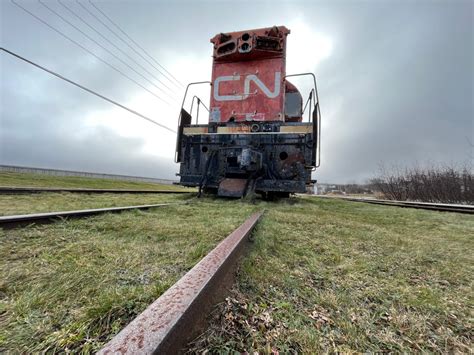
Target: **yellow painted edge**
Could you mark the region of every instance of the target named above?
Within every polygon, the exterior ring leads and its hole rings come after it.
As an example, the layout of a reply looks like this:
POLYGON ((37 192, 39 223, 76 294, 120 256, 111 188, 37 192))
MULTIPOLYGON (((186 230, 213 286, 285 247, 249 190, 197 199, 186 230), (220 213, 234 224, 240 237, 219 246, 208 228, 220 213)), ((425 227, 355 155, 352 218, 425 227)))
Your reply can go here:
POLYGON ((280 133, 312 133, 312 125, 306 125, 304 126, 280 126, 280 133))
POLYGON ((192 135, 199 134, 203 135, 212 134, 284 134, 299 133, 308 134, 312 133, 312 124, 301 126, 280 126, 280 132, 259 132, 241 131, 237 131, 231 128, 227 127, 218 127, 217 133, 208 133, 208 127, 185 127, 183 130, 183 134, 188 135, 192 135))
POLYGON ((235 129, 238 127, 218 127, 217 129, 217 133, 240 133, 238 134, 245 133, 250 133, 250 128, 248 128, 245 130, 241 130, 235 129))
POLYGON ((208 127, 184 127, 183 132, 183 134, 187 135, 198 134, 207 134, 208 132, 208 127))

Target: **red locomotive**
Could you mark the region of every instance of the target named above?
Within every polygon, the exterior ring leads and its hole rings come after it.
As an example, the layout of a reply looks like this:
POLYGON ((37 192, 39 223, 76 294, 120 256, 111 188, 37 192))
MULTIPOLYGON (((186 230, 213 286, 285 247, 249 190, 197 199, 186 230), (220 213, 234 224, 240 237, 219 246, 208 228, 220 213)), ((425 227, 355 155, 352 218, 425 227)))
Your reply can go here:
POLYGON ((200 191, 214 192, 221 196, 242 197, 251 190, 266 196, 287 196, 291 193, 303 193, 311 182, 311 172, 319 166, 320 124, 319 102, 315 77, 312 73, 286 75, 286 40, 290 30, 283 26, 219 34, 210 40, 214 44, 212 82, 189 83, 184 97, 179 119, 176 153, 176 162, 180 163, 180 185, 199 187, 200 191), (191 113, 196 98, 198 115, 201 102, 199 98, 193 96, 190 113, 183 108, 190 85, 211 84, 211 94, 208 124, 193 124, 191 113), (312 80, 312 88, 304 109, 302 97, 297 88, 288 81, 288 77, 308 75, 312 80), (307 108, 309 112, 307 121, 302 120, 307 108))

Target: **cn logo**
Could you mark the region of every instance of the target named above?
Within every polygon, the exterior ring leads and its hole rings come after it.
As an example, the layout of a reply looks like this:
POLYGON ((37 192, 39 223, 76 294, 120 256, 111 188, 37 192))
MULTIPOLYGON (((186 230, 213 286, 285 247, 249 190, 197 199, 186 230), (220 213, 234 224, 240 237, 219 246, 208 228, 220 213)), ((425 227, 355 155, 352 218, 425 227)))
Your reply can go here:
POLYGON ((280 94, 280 90, 281 72, 275 72, 274 88, 273 92, 268 89, 265 85, 256 75, 250 74, 245 77, 244 88, 243 94, 233 95, 219 95, 219 87, 220 83, 227 81, 240 81, 241 77, 240 75, 230 76, 225 76, 217 77, 214 82, 214 90, 213 92, 215 101, 237 101, 244 100, 250 96, 250 83, 254 82, 258 87, 267 97, 272 98, 276 98, 280 94))

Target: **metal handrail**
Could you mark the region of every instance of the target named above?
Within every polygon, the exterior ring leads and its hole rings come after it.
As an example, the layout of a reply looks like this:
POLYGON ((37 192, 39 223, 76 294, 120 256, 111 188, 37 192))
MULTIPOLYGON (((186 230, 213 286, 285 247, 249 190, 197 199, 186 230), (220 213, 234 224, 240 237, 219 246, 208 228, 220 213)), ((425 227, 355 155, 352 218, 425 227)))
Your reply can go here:
MULTIPOLYGON (((310 92, 310 93, 303 109, 302 116, 304 116, 304 114, 308 105, 308 104, 312 98, 314 94, 314 90, 313 88, 310 92)), ((309 122, 311 122, 311 118, 310 117, 309 122)), ((311 109, 309 113, 311 114, 311 109)))
MULTIPOLYGON (((211 81, 201 81, 199 82, 195 82, 189 83, 186 87, 186 88, 183 99, 178 118, 178 123, 177 130, 178 134, 177 139, 177 144, 179 140, 179 129, 181 125, 181 118, 182 112, 185 102, 188 91, 190 86, 204 84, 208 84, 212 85, 211 81)), ((179 147, 177 145, 174 159, 175 163, 179 162, 177 161, 178 151, 179 147)))
POLYGON ((203 105, 205 109, 206 109, 209 114, 210 112, 210 110, 208 108, 202 101, 198 96, 194 95, 191 104, 190 113, 192 117, 192 112, 195 99, 197 100, 197 109, 196 120, 196 124, 198 124, 199 110, 199 106, 202 105, 203 105))
MULTIPOLYGON (((212 82, 210 81, 201 81, 199 82, 195 82, 189 83, 186 87, 186 88, 182 103, 181 108, 182 109, 183 109, 185 102, 188 90, 190 86, 204 84, 208 84, 212 85, 212 82)), ((179 129, 179 125, 181 116, 181 109, 178 120, 178 127, 179 129)))
POLYGON ((320 140, 321 134, 321 116, 319 98, 317 87, 317 83, 315 75, 313 73, 307 72, 308 73, 304 73, 285 75, 284 80, 289 77, 304 76, 312 76, 313 80, 314 87, 313 88, 316 98, 314 106, 317 112, 317 126, 318 128, 317 147, 316 163, 315 166, 316 168, 320 166, 320 161, 321 147, 320 143, 321 139, 320 140))
MULTIPOLYGON (((317 140, 316 155, 316 162, 315 167, 320 167, 321 141, 321 114, 320 109, 319 96, 317 88, 317 83, 315 75, 312 73, 306 72, 308 73, 291 74, 284 76, 283 80, 289 77, 306 76, 310 75, 313 79, 314 86, 310 95, 311 99, 315 94, 315 99, 314 108, 316 109, 318 134, 317 140), (311 94, 314 90, 314 95, 311 94)), ((178 132, 180 127, 181 119, 181 110, 183 109, 188 90, 190 86, 204 84, 208 84, 212 85, 212 81, 202 81, 198 82, 193 82, 188 84, 186 88, 182 103, 181 108, 178 119, 178 132)), ((193 97, 192 106, 194 102, 194 98, 197 98, 202 104, 202 101, 197 97, 195 96, 193 97)), ((205 108, 209 111, 209 110, 205 105, 205 108)), ((311 117, 311 110, 310 115, 311 117)))

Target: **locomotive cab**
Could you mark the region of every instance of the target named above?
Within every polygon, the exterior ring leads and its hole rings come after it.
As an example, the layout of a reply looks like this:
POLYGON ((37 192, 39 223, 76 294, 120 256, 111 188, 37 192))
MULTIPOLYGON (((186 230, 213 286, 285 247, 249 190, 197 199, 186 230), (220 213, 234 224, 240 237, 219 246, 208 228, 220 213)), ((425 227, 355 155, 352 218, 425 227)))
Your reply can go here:
MULTIPOLYGON (((311 173, 319 164, 320 111, 315 78, 312 73, 286 75, 286 39, 290 31, 284 26, 218 34, 212 38, 213 48, 213 60, 212 81, 188 84, 179 118, 176 152, 176 162, 180 163, 180 185, 195 186, 202 190, 229 197, 241 197, 252 190, 265 196, 304 193, 307 185, 311 183, 311 173), (208 83, 211 87, 211 96, 209 110, 208 124, 192 124, 191 114, 183 108, 189 86, 208 83), (290 77, 306 75, 312 78, 313 87, 304 106, 302 96, 296 87, 286 79, 290 77), (303 118, 308 108, 308 120, 303 118)), ((191 113, 196 98, 198 115, 202 101, 194 96, 191 105, 191 113)))
POLYGON ((285 86, 285 122, 301 122, 303 117, 303 100, 301 95, 297 88, 292 84, 288 81, 286 81, 285 86))

